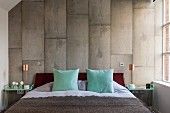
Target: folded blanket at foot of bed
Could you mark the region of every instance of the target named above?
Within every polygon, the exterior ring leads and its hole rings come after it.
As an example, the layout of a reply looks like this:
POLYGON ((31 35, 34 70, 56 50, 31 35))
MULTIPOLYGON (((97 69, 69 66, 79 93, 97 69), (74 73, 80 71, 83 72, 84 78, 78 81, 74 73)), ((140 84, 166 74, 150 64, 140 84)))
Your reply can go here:
POLYGON ((94 96, 84 97, 77 97, 70 96, 66 97, 55 97, 35 98, 27 98, 21 99, 15 104, 4 113, 152 113, 136 98, 127 98, 107 97, 98 97, 94 96))

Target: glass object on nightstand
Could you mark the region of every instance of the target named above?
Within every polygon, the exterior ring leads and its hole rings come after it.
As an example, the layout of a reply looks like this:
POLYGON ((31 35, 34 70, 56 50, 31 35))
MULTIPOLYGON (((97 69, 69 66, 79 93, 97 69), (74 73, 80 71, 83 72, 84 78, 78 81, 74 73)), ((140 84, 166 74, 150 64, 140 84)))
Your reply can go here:
POLYGON ((148 88, 145 87, 147 86, 143 86, 132 88, 127 85, 128 86, 126 86, 128 90, 154 90, 153 84, 152 87, 148 88))

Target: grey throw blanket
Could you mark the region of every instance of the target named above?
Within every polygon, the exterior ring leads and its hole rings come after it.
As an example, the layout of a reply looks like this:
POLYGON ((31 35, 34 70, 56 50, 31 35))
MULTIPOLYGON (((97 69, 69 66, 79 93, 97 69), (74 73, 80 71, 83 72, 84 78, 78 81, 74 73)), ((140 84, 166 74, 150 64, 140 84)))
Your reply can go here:
POLYGON ((38 98, 34 98, 22 99, 20 100, 5 112, 6 113, 151 113, 138 99, 134 98, 126 98, 106 97, 98 97, 93 96, 89 97, 54 97, 38 98))

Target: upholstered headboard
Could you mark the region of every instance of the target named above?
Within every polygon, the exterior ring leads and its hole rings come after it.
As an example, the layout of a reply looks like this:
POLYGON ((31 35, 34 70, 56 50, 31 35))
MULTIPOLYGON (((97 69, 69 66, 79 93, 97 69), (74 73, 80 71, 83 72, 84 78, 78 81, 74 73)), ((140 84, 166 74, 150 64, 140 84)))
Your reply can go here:
MULTIPOLYGON (((37 73, 35 79, 35 84, 34 82, 35 87, 38 87, 47 83, 55 81, 54 80, 53 73, 37 73)), ((113 76, 113 80, 120 84, 120 85, 125 86, 123 73, 114 73, 113 76)), ((87 80, 87 76, 86 73, 79 73, 78 79, 81 80, 87 80)))

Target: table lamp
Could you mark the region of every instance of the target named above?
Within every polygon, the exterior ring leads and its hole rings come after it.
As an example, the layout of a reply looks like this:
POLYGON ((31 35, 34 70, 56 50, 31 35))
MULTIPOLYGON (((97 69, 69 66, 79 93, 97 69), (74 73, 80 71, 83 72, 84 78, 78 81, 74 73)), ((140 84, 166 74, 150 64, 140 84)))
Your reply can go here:
POLYGON ((131 82, 133 85, 133 74, 134 68, 134 64, 129 64, 129 69, 131 72, 131 82))
POLYGON ((23 64, 23 72, 25 72, 25 76, 23 78, 25 83, 27 80, 27 73, 29 69, 29 65, 27 64, 23 64), (24 78, 25 78, 25 79, 24 80, 24 78))

